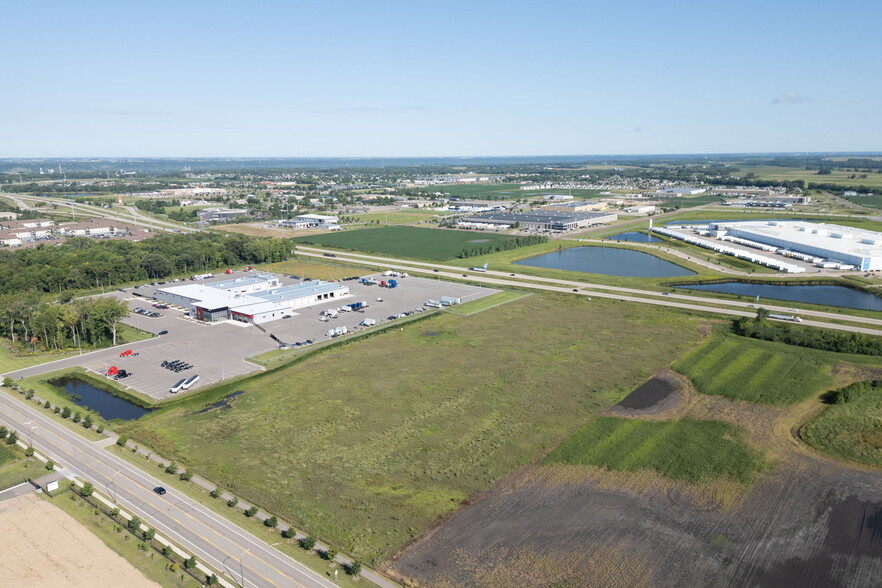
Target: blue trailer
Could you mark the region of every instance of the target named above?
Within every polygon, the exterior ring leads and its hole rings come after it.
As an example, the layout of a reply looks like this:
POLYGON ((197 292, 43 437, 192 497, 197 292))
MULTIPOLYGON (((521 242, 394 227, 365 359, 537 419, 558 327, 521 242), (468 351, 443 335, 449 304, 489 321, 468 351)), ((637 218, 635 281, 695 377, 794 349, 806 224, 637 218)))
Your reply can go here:
POLYGON ((397 286, 397 280, 393 279, 390 279, 388 282, 388 287, 391 288, 396 288, 397 286))

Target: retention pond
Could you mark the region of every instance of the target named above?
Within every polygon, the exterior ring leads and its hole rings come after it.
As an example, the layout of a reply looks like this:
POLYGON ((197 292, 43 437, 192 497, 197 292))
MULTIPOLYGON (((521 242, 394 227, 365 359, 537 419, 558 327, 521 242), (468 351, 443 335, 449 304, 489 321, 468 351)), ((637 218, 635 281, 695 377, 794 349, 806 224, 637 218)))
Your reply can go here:
POLYGON ((678 277, 694 275, 696 273, 681 266, 646 253, 627 249, 606 247, 575 247, 513 262, 518 265, 575 271, 587 273, 627 277, 645 277, 649 278, 666 277, 678 277))
POLYGON ((115 419, 134 420, 154 410, 142 407, 122 398, 115 396, 109 392, 98 388, 76 377, 65 376, 49 381, 49 384, 62 389, 66 392, 71 401, 78 405, 89 409, 97 413, 103 418, 109 420, 115 419))
POLYGON ((739 282, 721 282, 710 284, 698 284, 677 286, 677 288, 706 291, 779 300, 865 310, 882 311, 882 298, 870 293, 842 286, 828 285, 797 285, 759 284, 739 282))

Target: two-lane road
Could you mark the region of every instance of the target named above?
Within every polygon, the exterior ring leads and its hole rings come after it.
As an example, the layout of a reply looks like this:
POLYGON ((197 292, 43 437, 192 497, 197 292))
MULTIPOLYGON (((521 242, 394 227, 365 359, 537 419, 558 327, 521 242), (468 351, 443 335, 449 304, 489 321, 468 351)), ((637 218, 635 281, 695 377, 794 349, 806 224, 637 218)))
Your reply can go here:
POLYGON ((124 510, 139 517, 149 526, 195 556, 200 561, 226 575, 241 586, 240 568, 246 586, 277 587, 331 587, 335 584, 303 566, 261 540, 226 520, 200 503, 173 490, 160 497, 151 490, 163 482, 61 425, 30 405, 3 392, 0 396, 0 423, 19 432, 20 439, 29 441, 39 451, 85 480, 91 481, 97 489, 111 498, 124 510))

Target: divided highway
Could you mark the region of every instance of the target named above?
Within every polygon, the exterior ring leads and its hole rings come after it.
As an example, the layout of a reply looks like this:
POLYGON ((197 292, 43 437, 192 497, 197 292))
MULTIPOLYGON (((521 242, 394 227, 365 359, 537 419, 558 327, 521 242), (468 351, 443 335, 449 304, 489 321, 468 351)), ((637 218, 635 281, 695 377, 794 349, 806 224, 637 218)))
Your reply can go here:
MULTIPOLYGON (((378 265, 399 271, 427 273, 431 275, 462 280, 464 275, 471 281, 496 286, 506 286, 572 293, 575 287, 579 295, 702 311, 732 316, 756 316, 752 303, 712 297, 701 297, 684 294, 666 294, 656 291, 596 284, 489 270, 485 272, 475 272, 462 267, 392 258, 356 253, 347 253, 297 245, 296 253, 301 255, 326 259, 326 254, 333 254, 335 260, 360 264, 378 265)), ((802 324, 839 330, 882 336, 882 319, 853 316, 831 312, 801 309, 797 312, 803 319, 802 324), (831 320, 850 321, 859 325, 834 324, 831 320)), ((772 312, 793 314, 789 307, 768 304, 764 302, 762 306, 772 312)))
POLYGON ((28 404, 5 393, 0 393, 0 423, 18 431, 21 439, 29 442, 39 451, 81 479, 91 481, 99 491, 113 499, 124 510, 139 517, 149 526, 194 555, 199 561, 226 575, 241 586, 255 587, 300 588, 332 587, 336 585, 192 499, 173 490, 160 497, 152 491, 163 482, 103 448, 108 442, 90 442, 56 422, 28 404))

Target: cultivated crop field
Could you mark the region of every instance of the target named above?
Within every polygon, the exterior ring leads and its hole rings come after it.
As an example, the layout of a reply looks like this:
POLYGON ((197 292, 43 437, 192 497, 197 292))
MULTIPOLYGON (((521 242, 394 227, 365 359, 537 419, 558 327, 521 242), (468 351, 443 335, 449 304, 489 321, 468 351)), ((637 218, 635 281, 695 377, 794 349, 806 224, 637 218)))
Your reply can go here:
POLYGON ((742 433, 737 427, 725 422, 688 419, 664 422, 654 422, 612 417, 600 417, 591 421, 561 444, 544 460, 544 464, 558 463, 580 465, 593 465, 616 471, 654 470, 669 478, 696 483, 715 478, 724 477, 743 483, 749 482, 765 465, 761 456, 744 443, 742 433))
POLYGON ((291 522, 367 562, 381 562, 471 498, 561 440, 698 342, 700 319, 676 312, 614 302, 587 301, 566 295, 536 294, 468 316, 438 315, 319 353, 298 362, 169 407, 122 427, 133 437, 291 522), (229 409, 196 414, 204 405, 233 390, 245 390, 229 409))
POLYGON ((8 449, 4 446, 0 444, 0 465, 8 463, 15 460, 16 456, 8 449))
POLYGON ((783 344, 755 340, 717 332, 705 342, 673 365, 674 369, 690 378, 700 393, 711 395, 719 395, 735 400, 743 400, 759 403, 795 403, 826 390, 831 385, 830 368, 837 355, 783 344))
POLYGON ((296 242, 409 258, 415 258, 439 261, 455 258, 464 250, 512 241, 516 237, 491 233, 397 226, 373 229, 339 232, 320 235, 299 237, 292 240, 296 242))

